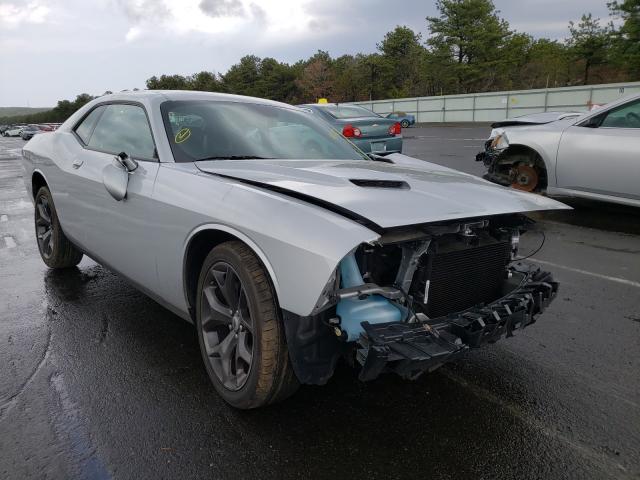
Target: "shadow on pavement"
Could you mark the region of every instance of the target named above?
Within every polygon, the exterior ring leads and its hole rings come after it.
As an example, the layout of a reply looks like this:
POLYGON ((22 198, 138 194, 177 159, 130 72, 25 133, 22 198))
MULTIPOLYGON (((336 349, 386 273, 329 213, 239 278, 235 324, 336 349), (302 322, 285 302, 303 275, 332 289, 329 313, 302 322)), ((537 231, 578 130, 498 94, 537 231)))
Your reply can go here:
POLYGON ((516 414, 491 396, 480 395, 472 385, 483 378, 456 379, 458 374, 448 367, 410 383, 391 375, 366 384, 357 381, 356 372, 343 365, 326 387, 303 387, 295 396, 284 403, 256 411, 242 412, 231 409, 218 398, 202 365, 194 328, 128 285, 124 280, 98 266, 57 272, 49 271, 44 278, 47 304, 55 314, 52 321, 54 355, 72 395, 102 464, 116 466, 128 478, 138 477, 191 478, 214 474, 223 478, 293 478, 306 477, 437 478, 563 478, 568 467, 575 472, 593 472, 595 468, 560 441, 516 414))
POLYGON ((640 208, 585 199, 559 197, 556 199, 570 206, 573 210, 552 211, 535 214, 536 218, 590 228, 609 231, 640 235, 640 208))

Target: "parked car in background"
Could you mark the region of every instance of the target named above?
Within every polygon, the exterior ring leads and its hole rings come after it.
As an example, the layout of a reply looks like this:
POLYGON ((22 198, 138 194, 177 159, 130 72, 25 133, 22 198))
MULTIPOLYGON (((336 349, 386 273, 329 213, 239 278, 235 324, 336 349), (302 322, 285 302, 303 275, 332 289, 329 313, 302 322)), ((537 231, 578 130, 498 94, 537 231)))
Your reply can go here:
POLYGON ((280 401, 293 393, 300 384, 326 384, 342 356, 360 368, 360 379, 369 381, 384 372, 394 372, 409 380, 463 354, 471 347, 489 344, 532 323, 556 295, 558 286, 550 274, 518 258, 518 240, 532 223, 523 212, 568 208, 554 200, 502 188, 477 177, 400 154, 369 157, 318 117, 291 105, 254 98, 202 92, 148 91, 101 96, 79 109, 54 133, 36 136, 22 148, 25 185, 35 205, 34 218, 38 248, 45 265, 56 269, 76 266, 85 254, 109 267, 181 317, 195 324, 206 371, 219 394, 234 407, 252 408, 280 401))
POLYGON ((486 179, 521 190, 594 199, 636 206, 640 206, 640 110, 640 94, 620 99, 592 111, 581 114, 552 112, 545 114, 536 114, 536 118, 510 119, 495 123, 483 151, 476 156, 476 160, 483 161, 487 168, 486 179))
POLYGON ((402 128, 407 128, 412 125, 414 125, 416 121, 414 115, 407 114, 406 112, 392 112, 388 114, 385 117, 401 123, 402 128))
POLYGON ((46 132, 45 131, 41 126, 35 125, 29 125, 25 127, 21 131, 20 135, 23 140, 30 140, 35 135, 42 133, 46 132))
POLYGON ((3 136, 8 137, 19 137, 25 125, 12 125, 4 131, 3 136))
POLYGON ((9 125, 0 125, 0 134, 4 134, 4 132, 11 126, 9 125))
POLYGON ((396 120, 384 118, 377 114, 360 106, 345 104, 306 104, 300 106, 316 115, 328 123, 365 153, 385 154, 402 152, 402 129, 400 123, 396 120))

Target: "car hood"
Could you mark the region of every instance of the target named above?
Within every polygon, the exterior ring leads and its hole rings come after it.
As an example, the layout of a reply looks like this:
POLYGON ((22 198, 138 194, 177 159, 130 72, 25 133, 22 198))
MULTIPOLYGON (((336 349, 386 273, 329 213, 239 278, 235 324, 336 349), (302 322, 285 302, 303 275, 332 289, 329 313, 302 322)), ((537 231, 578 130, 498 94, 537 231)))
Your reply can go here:
POLYGON ((584 114, 577 112, 542 112, 533 114, 525 115, 513 118, 509 118, 504 120, 492 123, 491 127, 496 128, 509 126, 528 125, 538 125, 545 124, 568 118, 572 118, 574 119, 584 114))
POLYGON ((256 160, 224 160, 198 162, 197 166, 201 171, 231 179, 257 187, 272 190, 329 208, 356 218, 366 219, 382 229, 399 226, 510 213, 571 208, 561 203, 542 196, 517 191, 493 184, 480 178, 431 163, 420 161, 398 153, 388 157, 394 164, 374 161, 256 160))

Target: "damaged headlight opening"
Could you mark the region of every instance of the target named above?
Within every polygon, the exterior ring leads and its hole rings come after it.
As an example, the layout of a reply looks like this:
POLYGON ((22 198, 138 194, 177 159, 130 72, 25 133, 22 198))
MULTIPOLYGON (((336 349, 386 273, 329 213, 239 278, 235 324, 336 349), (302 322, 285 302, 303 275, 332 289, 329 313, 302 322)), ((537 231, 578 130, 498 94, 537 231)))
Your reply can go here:
POLYGON ((509 142, 506 133, 502 132, 496 135, 491 142, 490 148, 494 150, 504 150, 509 147, 509 142))

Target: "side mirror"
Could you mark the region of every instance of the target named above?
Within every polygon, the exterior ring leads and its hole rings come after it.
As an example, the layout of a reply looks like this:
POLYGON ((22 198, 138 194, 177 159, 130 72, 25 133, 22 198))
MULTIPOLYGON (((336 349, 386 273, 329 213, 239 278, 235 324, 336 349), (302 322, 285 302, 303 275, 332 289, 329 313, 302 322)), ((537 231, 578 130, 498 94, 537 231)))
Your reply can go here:
POLYGON ((115 200, 120 201, 126 197, 129 173, 114 161, 114 162, 104 167, 102 174, 103 183, 107 191, 115 200))
POLYGON ((138 163, 133 159, 129 157, 127 153, 121 151, 114 159, 128 172, 132 172, 137 169, 138 163))
POLYGON ((117 201, 121 201, 126 197, 128 184, 129 174, 137 169, 138 163, 123 152, 115 156, 113 162, 105 167, 102 172, 102 178, 104 186, 111 196, 117 201))

